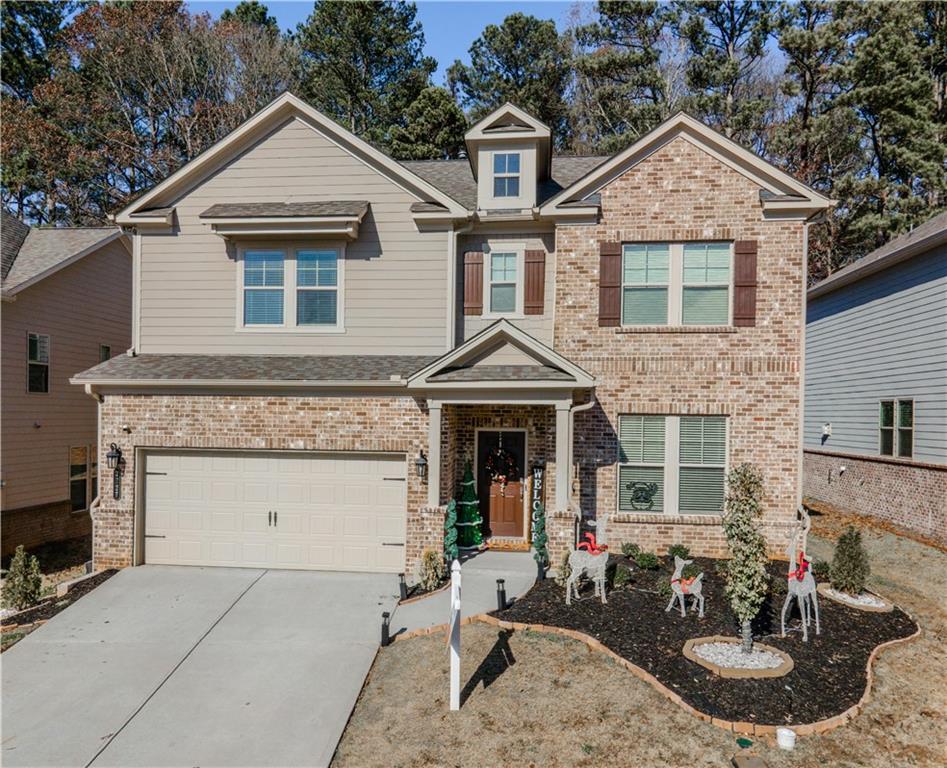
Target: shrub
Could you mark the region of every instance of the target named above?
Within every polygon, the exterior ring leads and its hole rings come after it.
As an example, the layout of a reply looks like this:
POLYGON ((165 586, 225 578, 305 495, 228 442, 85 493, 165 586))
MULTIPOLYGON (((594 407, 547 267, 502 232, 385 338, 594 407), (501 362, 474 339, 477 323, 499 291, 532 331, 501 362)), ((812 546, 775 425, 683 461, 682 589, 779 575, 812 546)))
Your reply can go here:
POLYGON ((660 579, 658 583, 658 592, 661 597, 668 600, 673 594, 673 589, 670 581, 670 577, 660 579))
POLYGON ((431 591, 438 587, 445 576, 445 570, 442 557, 432 550, 423 550, 419 568, 418 581, 421 587, 426 591, 431 591))
POLYGON ((728 571, 729 565, 729 560, 719 560, 714 563, 715 572, 721 576, 726 577, 728 571))
POLYGON ((623 565, 618 565, 613 578, 613 588, 621 588, 630 582, 631 578, 631 573, 630 569, 623 565))
POLYGON ((16 549, 15 553, 6 576, 2 590, 2 602, 4 607, 16 610, 23 610, 38 602, 41 594, 41 588, 42 578, 38 561, 36 557, 26 553, 21 544, 16 549))
POLYGON ((817 581, 825 581, 829 579, 831 567, 830 563, 824 560, 815 560, 812 564, 812 574, 817 581))
POLYGON ((639 552, 635 557, 635 562, 638 567, 644 570, 654 570, 660 567, 660 561, 656 554, 649 552, 639 552))
POLYGON ((682 570, 681 578, 686 580, 687 579, 696 578, 701 572, 701 568, 697 565, 692 563, 685 566, 682 570))
POLYGON ((850 525, 839 538, 830 570, 831 587, 835 590, 853 595, 857 595, 864 591, 866 581, 870 571, 867 554, 862 544, 860 531, 850 525))
POLYGON ((788 579, 782 574, 770 575, 769 592, 770 594, 776 596, 784 596, 788 591, 788 579))
POLYGON ((558 566, 555 580, 558 585, 564 587, 571 574, 571 568, 569 561, 570 552, 565 552, 562 557, 558 566))
POLYGON ((766 542, 759 530, 758 520, 761 514, 762 486, 762 476, 758 468, 751 464, 745 463, 732 470, 729 474, 723 527, 732 556, 727 568, 726 594, 732 611, 740 622, 743 650, 748 653, 752 650, 751 620, 757 615, 765 600, 769 584, 767 569, 766 542))
POLYGON ((634 560, 640 552, 640 547, 636 543, 630 542, 622 543, 621 550, 624 555, 630 559, 634 560))
POLYGON ((689 554, 689 548, 681 544, 675 544, 668 547, 668 556, 673 560, 674 557, 678 557, 683 560, 688 559, 689 554))

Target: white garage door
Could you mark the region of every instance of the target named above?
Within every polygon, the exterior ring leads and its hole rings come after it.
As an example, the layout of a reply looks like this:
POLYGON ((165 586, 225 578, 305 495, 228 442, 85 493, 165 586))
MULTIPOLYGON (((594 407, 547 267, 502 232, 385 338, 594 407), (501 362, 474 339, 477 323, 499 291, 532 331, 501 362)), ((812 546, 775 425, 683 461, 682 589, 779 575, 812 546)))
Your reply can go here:
POLYGON ((203 452, 156 452, 145 455, 144 507, 145 563, 391 572, 403 571, 406 528, 406 464, 404 456, 383 456, 368 454, 320 454, 203 452))

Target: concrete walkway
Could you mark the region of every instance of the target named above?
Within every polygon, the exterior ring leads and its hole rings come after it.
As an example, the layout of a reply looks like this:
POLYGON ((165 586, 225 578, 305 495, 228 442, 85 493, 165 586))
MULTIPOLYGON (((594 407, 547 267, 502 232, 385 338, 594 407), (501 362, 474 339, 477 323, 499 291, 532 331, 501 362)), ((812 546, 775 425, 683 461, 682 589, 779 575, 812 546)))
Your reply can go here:
MULTIPOLYGON (((497 609, 496 580, 500 578, 505 579, 507 599, 511 600, 525 593, 536 579, 536 565, 530 553, 520 552, 497 552, 488 550, 468 559, 462 563, 462 616, 469 616, 497 609)), ((445 590, 429 597, 398 607, 391 620, 392 635, 446 623, 449 619, 450 591, 445 590)))
POLYGON ((124 570, 14 646, 2 656, 3 766, 328 766, 377 649, 381 611, 394 609, 397 587, 396 576, 240 569, 145 566, 124 570))

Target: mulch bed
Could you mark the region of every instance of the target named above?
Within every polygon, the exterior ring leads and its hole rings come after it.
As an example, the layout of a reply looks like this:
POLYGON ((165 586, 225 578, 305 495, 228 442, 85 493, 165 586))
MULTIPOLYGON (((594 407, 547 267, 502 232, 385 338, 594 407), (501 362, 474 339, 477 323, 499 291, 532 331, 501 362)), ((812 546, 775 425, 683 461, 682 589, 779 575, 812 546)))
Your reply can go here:
MULTIPOLYGON (((631 564, 631 583, 607 593, 608 605, 593 597, 591 583, 583 586, 580 600, 565 606, 563 589, 550 578, 537 583, 508 609, 492 614, 505 621, 554 626, 584 632, 655 677, 695 709, 723 720, 771 725, 788 725, 820 721, 843 712, 860 701, 867 683, 866 665, 870 654, 879 644, 913 635, 918 625, 900 609, 885 614, 863 611, 827 600, 819 600, 821 632, 817 637, 811 624, 808 644, 802 641, 800 622, 794 600, 791 619, 787 617, 787 638, 780 637, 780 613, 785 596, 786 562, 772 561, 768 567, 775 587, 754 624, 754 638, 790 654, 796 666, 787 676, 767 679, 724 679, 682 656, 683 643, 690 638, 712 635, 739 636, 739 626, 725 601, 723 576, 712 559, 693 558, 704 573, 705 617, 701 619, 688 608, 687 618, 681 618, 677 608, 666 614, 664 610, 670 598, 658 593, 660 582, 669 580, 672 569, 665 557, 659 571, 644 571, 631 564)), ((624 556, 612 556, 610 565, 629 564, 624 556)))
POLYGON ((431 589, 426 589, 419 583, 409 586, 407 592, 407 597, 403 600, 399 600, 399 604, 404 604, 408 602, 412 602, 427 595, 440 591, 450 584, 450 578, 447 577, 440 580, 435 588, 431 589))
POLYGON ((3 622, 3 626, 14 625, 26 625, 41 621, 46 621, 74 603, 80 598, 94 589, 116 573, 116 569, 109 569, 94 575, 70 588, 67 594, 61 598, 55 597, 44 600, 32 608, 10 617, 3 622))

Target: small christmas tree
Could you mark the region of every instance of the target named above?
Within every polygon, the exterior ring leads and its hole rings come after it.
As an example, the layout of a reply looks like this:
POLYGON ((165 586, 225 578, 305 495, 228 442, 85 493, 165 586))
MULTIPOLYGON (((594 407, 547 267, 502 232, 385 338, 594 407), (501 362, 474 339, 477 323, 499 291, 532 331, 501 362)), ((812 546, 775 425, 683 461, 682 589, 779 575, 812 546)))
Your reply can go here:
POLYGON ((532 542, 534 553, 534 558, 537 563, 539 568, 540 578, 544 577, 544 569, 549 566, 548 537, 546 533, 545 514, 544 505, 538 501, 533 511, 532 538, 532 542))
POLYGON ((461 484, 460 499, 457 503, 457 518, 458 544, 461 549, 474 549, 480 547, 483 542, 481 529, 482 519, 479 509, 479 500, 477 496, 476 485, 469 460, 465 464, 464 476, 461 484))
POLYGON ((839 538, 830 570, 830 579, 832 588, 840 592, 858 596, 863 592, 870 569, 866 552, 862 544, 860 531, 849 525, 839 538))
POLYGON ((39 563, 36 557, 26 553, 23 546, 19 545, 16 549, 2 588, 2 603, 5 608, 19 611, 25 609, 38 602, 41 594, 42 579, 39 563))
POLYGON ((458 536, 457 528, 456 501, 452 499, 447 506, 444 527, 445 532, 444 539, 444 559, 449 566, 458 557, 459 553, 457 544, 458 536))
POLYGON ((752 649, 751 621, 757 615, 765 600, 768 584, 766 542, 759 530, 757 521, 761 514, 762 478, 758 469, 752 464, 742 464, 729 473, 725 513, 723 519, 723 526, 732 557, 728 564, 726 591, 731 609, 741 623, 742 645, 744 652, 749 653, 752 649))

